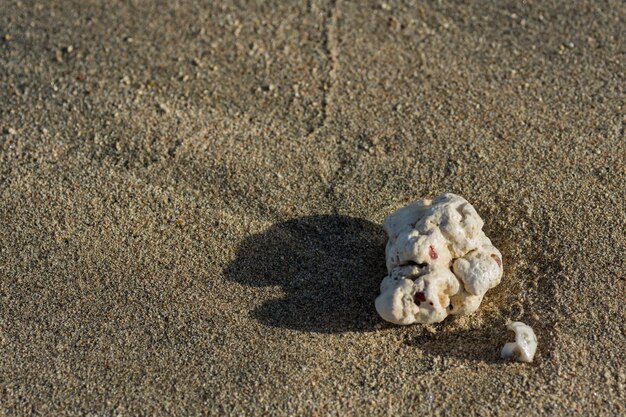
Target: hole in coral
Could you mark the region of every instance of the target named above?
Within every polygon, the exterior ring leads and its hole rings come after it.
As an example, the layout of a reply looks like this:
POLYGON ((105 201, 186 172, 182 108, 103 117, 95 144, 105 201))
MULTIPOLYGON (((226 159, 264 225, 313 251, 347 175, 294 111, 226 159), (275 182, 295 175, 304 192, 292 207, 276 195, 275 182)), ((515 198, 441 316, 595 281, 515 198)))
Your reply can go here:
POLYGON ((408 260, 399 265, 402 266, 416 266, 419 268, 423 268, 427 267, 428 264, 426 263, 418 263, 412 260, 408 260))
POLYGON ((502 262, 501 260, 497 255, 493 254, 491 256, 498 265, 500 267, 502 267, 502 262))

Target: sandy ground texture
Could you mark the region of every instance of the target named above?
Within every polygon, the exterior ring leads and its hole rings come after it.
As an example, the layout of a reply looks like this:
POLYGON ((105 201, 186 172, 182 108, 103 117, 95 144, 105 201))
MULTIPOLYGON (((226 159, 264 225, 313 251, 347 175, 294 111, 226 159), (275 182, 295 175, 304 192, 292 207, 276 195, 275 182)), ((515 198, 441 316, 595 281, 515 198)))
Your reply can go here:
POLYGON ((626 399, 625 271, 626 179, 625 99, 626 3, 619 1, 536 1, 266 2, 3 0, 0 9, 0 415, 421 415, 624 415, 626 399), (470 200, 485 220, 487 234, 504 255, 505 275, 500 286, 489 292, 478 313, 431 326, 398 327, 382 322, 372 306, 384 271, 382 218, 408 201, 452 191, 470 200), (522 320, 535 328, 540 348, 533 364, 504 363, 498 354, 508 338, 505 320, 522 320))

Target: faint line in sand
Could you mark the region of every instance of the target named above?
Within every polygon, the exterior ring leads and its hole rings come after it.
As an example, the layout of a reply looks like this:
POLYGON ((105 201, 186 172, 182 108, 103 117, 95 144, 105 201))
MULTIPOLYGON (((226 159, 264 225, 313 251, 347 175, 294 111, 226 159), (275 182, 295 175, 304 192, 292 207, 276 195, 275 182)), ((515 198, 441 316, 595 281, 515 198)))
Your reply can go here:
POLYGON ((325 48, 327 55, 329 64, 328 79, 323 88, 322 107, 322 122, 308 134, 307 138, 315 135, 318 131, 326 126, 328 118, 329 108, 331 106, 332 96, 336 82, 338 66, 339 47, 338 30, 338 26, 337 22, 339 14, 339 6, 340 0, 333 0, 330 5, 330 10, 328 14, 328 21, 325 30, 325 48))

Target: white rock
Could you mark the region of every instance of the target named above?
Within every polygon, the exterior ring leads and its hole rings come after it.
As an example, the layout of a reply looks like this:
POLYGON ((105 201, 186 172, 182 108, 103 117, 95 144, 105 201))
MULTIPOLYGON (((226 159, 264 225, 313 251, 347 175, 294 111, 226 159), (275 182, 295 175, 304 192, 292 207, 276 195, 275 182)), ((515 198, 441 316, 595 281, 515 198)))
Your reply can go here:
POLYGON ((483 222, 471 204, 461 197, 453 194, 443 194, 431 200, 421 200, 399 209, 385 218, 384 228, 389 237, 386 249, 386 259, 388 274, 381 285, 381 293, 374 304, 382 318, 395 324, 432 323, 443 321, 449 314, 471 314, 478 308, 486 292, 499 284, 502 274, 502 256, 482 231, 483 222))
POLYGON ((533 329, 529 326, 521 322, 513 322, 507 325, 507 329, 515 332, 515 342, 506 343, 501 352, 502 359, 515 360, 528 363, 532 362, 537 348, 537 339, 533 329))

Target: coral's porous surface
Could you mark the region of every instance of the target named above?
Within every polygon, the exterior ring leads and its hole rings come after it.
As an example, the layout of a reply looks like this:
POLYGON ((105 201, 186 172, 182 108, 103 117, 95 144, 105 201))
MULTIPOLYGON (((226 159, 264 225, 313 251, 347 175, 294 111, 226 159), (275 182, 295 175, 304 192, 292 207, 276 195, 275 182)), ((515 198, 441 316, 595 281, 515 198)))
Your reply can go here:
POLYGON ((500 283, 503 271, 502 256, 482 230, 483 222, 473 206, 460 196, 448 193, 429 199, 420 200, 397 210, 384 219, 384 228, 389 237, 386 249, 386 260, 388 275, 383 279, 380 289, 381 293, 374 303, 381 318, 393 323, 405 325, 416 323, 430 324, 442 321, 449 315, 467 315, 477 310, 486 292, 500 283))

